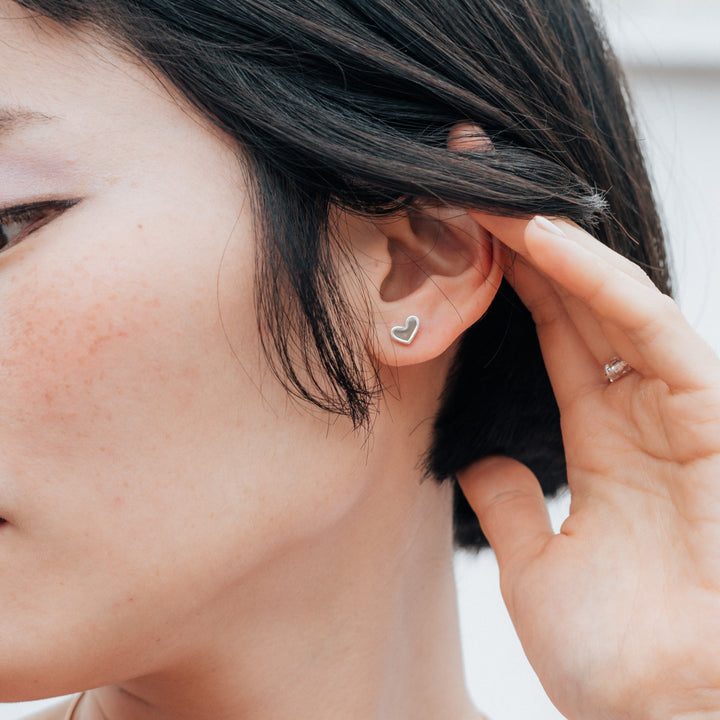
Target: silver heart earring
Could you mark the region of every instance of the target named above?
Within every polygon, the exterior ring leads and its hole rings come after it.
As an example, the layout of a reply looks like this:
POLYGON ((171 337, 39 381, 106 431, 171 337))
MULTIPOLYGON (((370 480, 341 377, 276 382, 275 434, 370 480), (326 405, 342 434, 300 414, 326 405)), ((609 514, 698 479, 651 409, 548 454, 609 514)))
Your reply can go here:
POLYGON ((391 329, 391 335, 394 340, 402 344, 409 345, 414 340, 419 328, 419 320, 417 316, 412 315, 407 318, 404 326, 396 326, 391 329))

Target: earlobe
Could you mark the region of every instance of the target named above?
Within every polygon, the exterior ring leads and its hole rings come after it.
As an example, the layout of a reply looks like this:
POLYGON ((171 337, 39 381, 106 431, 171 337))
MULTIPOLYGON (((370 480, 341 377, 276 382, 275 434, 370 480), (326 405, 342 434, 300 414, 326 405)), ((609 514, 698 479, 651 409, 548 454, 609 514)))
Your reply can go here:
POLYGON ((440 207, 427 210, 412 210, 388 220, 376 221, 372 233, 366 229, 364 236, 366 242, 359 258, 367 281, 367 289, 374 309, 374 339, 370 352, 380 364, 391 366, 418 364, 440 356, 460 337, 465 330, 482 316, 494 298, 502 279, 504 263, 504 247, 461 208, 440 207))

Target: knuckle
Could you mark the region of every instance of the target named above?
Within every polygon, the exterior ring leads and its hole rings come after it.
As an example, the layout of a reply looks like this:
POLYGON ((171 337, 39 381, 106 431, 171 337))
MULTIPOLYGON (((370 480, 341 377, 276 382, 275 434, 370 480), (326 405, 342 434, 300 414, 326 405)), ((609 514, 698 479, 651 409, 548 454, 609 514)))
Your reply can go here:
POLYGON ((491 523, 494 521, 501 521, 505 514, 511 508, 527 499, 527 494, 523 491, 517 488, 509 488, 500 491, 491 498, 484 507, 480 516, 481 525, 484 523, 491 523))
POLYGON ((560 316, 560 304, 558 298, 551 293, 547 293, 542 296, 535 299, 531 309, 531 314, 536 325, 539 326, 547 326, 558 320, 560 316))
POLYGON ((647 315, 636 329, 635 332, 647 342, 655 339, 667 326, 675 321, 682 319, 682 315, 677 305, 673 299, 666 295, 658 293, 651 306, 647 315))
POLYGON ((654 284, 645 270, 635 263, 628 259, 623 258, 624 262, 623 265, 628 275, 642 284, 648 287, 655 287, 654 284))
POLYGON ((681 316, 681 312, 677 304, 673 298, 668 295, 660 293, 657 301, 658 305, 658 309, 665 318, 672 319, 681 316))

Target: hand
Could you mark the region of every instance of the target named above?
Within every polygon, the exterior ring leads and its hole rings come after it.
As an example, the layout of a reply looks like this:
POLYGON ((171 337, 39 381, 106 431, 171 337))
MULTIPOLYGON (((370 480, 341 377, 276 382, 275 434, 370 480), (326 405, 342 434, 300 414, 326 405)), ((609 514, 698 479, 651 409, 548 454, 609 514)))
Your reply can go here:
POLYGON ((546 366, 559 405, 572 500, 570 514, 557 535, 552 532, 540 487, 528 468, 508 458, 489 458, 459 473, 460 483, 498 557, 503 597, 526 653, 552 701, 570 720, 652 720, 720 718, 720 360, 687 323, 672 300, 659 292, 639 268, 569 222, 554 223, 564 234, 551 233, 541 222, 501 218, 474 212, 477 221, 517 254, 509 279, 534 317, 546 366), (625 359, 635 370, 611 385, 605 379, 602 366, 616 356, 625 359))

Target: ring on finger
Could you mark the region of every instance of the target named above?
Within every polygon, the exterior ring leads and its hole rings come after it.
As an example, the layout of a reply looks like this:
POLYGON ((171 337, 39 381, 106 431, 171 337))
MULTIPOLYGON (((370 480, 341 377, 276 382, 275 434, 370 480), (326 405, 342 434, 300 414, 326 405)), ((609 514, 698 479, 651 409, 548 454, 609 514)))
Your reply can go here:
POLYGON ((613 383, 625 376, 633 371, 633 368, 625 361, 618 357, 617 356, 604 365, 604 374, 609 383, 613 383))

